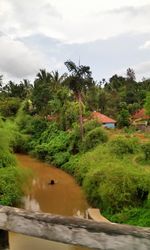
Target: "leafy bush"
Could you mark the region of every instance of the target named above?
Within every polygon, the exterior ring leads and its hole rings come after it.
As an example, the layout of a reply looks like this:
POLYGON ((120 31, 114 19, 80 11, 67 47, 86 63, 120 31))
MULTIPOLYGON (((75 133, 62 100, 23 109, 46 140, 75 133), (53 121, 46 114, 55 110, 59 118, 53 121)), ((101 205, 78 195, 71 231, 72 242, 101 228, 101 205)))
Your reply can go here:
POLYGON ((4 100, 0 100, 0 112, 4 117, 8 117, 11 116, 16 115, 17 112, 20 106, 21 102, 22 101, 18 98, 5 98, 4 100))
POLYGON ((146 171, 142 168, 136 164, 132 163, 130 157, 119 158, 114 154, 110 153, 110 145, 108 144, 97 146, 93 151, 90 151, 85 154, 81 155, 76 163, 71 165, 69 162, 65 165, 66 168, 73 169, 73 173, 77 180, 83 187, 88 199, 92 206, 98 207, 110 213, 114 213, 119 212, 124 208, 132 206, 134 207, 142 205, 148 197, 148 195, 150 188, 150 173, 146 171))
POLYGON ((90 131, 96 128, 101 126, 101 125, 97 120, 93 119, 93 120, 88 121, 85 123, 84 124, 84 130, 85 134, 90 131))
POLYGON ((29 136, 27 135, 22 134, 19 132, 15 132, 14 135, 13 140, 12 140, 10 145, 14 152, 17 153, 24 153, 28 152, 28 148, 29 136))
POLYGON ((69 161, 62 165, 61 168, 67 172, 73 175, 75 175, 77 167, 78 162, 79 162, 80 157, 79 153, 78 155, 72 156, 70 156, 69 161))
POLYGON ((111 163, 108 169, 108 166, 103 166, 98 170, 92 171, 84 178, 83 186, 91 203, 107 211, 108 210, 114 212, 120 211, 124 208, 131 206, 135 207, 143 204, 143 203, 147 198, 148 195, 150 182, 149 179, 150 176, 145 173, 141 173, 141 169, 137 170, 136 168, 131 168, 130 165, 127 169, 122 166, 118 165, 114 166, 111 163), (143 195, 140 194, 143 193, 143 195))
POLYGON ((70 157, 70 153, 68 152, 60 152, 56 153, 53 157, 52 164, 57 165, 55 166, 60 166, 66 163, 66 161, 67 163, 70 157))
POLYGON ((8 151, 4 151, 0 150, 0 168, 8 167, 11 166, 15 166, 16 165, 16 161, 14 156, 8 151))
MULTIPOLYGON (((70 135, 70 143, 69 147, 70 151, 74 154, 76 154, 83 150, 84 146, 85 143, 83 141, 83 146, 82 143, 80 133, 80 129, 79 125, 75 123, 74 126, 73 130, 69 133, 70 135)), ((84 131, 84 138, 86 138, 87 134, 92 130, 96 128, 100 128, 100 124, 96 121, 98 120, 92 120, 90 121, 86 121, 88 122, 84 123, 83 127, 84 131)), ((85 141, 85 139, 83 140, 85 141)))
POLYGON ((108 137, 106 133, 103 128, 98 127, 88 132, 85 136, 83 140, 82 147, 84 152, 89 150, 97 146, 98 144, 106 142, 108 139, 108 137))
POLYGON ((126 208, 121 211, 121 212, 111 216, 107 214, 106 214, 112 222, 123 223, 127 223, 127 224, 139 226, 144 227, 150 227, 150 201, 149 199, 143 207, 130 208, 126 208))
POLYGON ((8 168, 4 168, 0 169, 0 204, 3 205, 13 205, 18 204, 22 195, 22 173, 15 167, 6 167, 8 168))
POLYGON ((0 120, 0 139, 1 137, 0 144, 0 204, 5 205, 15 205, 20 199, 22 194, 22 190, 23 174, 16 166, 16 162, 15 157, 11 154, 10 147, 10 143, 12 139, 13 136, 11 135, 10 124, 8 125, 5 121, 5 123, 0 120))
POLYGON ((122 137, 118 137, 114 139, 110 142, 110 146, 111 152, 117 155, 121 156, 127 154, 133 154, 139 150, 140 146, 139 142, 137 138, 128 138, 122 137))
MULTIPOLYGON (((33 154, 39 158, 43 160, 45 159, 50 162, 50 161, 56 164, 57 160, 57 156, 58 158, 59 165, 61 165, 60 163, 62 160, 62 164, 66 162, 65 161, 64 159, 67 159, 69 153, 67 153, 69 146, 69 136, 67 132, 60 131, 58 132, 57 130, 57 134, 51 136, 51 140, 48 141, 39 145, 39 141, 38 140, 36 145, 36 143, 34 144, 35 148, 32 151, 33 154)), ((47 134, 46 130, 43 134, 47 134)), ((42 133, 41 137, 42 139, 42 135, 43 135, 42 133)), ((49 138, 50 140, 50 136, 49 134, 49 138)))
POLYGON ((146 143, 145 142, 142 146, 142 148, 144 155, 144 160, 149 161, 150 161, 150 142, 146 143))
POLYGON ((59 131, 58 126, 56 122, 49 122, 51 123, 47 124, 47 128, 43 131, 39 139, 39 143, 48 143, 59 134, 60 130, 59 131))
MULTIPOLYGON (((48 154, 48 144, 44 143, 40 144, 42 145, 37 145, 35 142, 35 147, 36 148, 32 147, 34 148, 31 152, 32 154, 42 160, 44 160, 48 154)), ((31 147, 31 145, 29 146, 31 147)), ((33 144, 32 145, 33 146, 33 144)))
POLYGON ((10 145, 9 147, 10 141, 10 137, 8 132, 7 134, 7 130, 5 125, 6 124, 2 122, 2 120, 0 120, 0 168, 11 166, 17 165, 16 164, 16 162, 14 157, 10 152, 10 145))
POLYGON ((129 127, 130 123, 130 115, 128 110, 124 108, 120 111, 120 112, 117 118, 117 126, 120 128, 122 128, 126 126, 127 127, 129 127))
POLYGON ((59 134, 48 143, 48 154, 50 155, 54 155, 59 152, 66 151, 67 151, 67 150, 69 146, 69 138, 68 133, 61 131, 60 130, 59 134))
POLYGON ((43 118, 38 117, 34 117, 31 121, 31 124, 30 125, 32 129, 32 136, 35 138, 39 138, 43 132, 47 129, 48 124, 47 121, 42 119, 43 118))

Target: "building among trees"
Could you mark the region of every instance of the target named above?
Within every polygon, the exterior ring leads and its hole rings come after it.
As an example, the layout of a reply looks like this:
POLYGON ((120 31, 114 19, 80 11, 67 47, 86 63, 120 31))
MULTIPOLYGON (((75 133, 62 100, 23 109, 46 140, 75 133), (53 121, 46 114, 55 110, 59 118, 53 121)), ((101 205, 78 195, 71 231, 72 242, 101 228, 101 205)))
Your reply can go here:
POLYGON ((100 113, 101 112, 97 112, 95 110, 92 114, 92 118, 96 119, 97 120, 101 123, 103 127, 110 128, 115 128, 117 122, 113 119, 108 117, 108 116, 105 115, 100 113))
POLYGON ((141 129, 147 126, 150 119, 150 117, 147 113, 146 115, 146 110, 143 108, 139 110, 133 115, 133 124, 139 128, 141 129))

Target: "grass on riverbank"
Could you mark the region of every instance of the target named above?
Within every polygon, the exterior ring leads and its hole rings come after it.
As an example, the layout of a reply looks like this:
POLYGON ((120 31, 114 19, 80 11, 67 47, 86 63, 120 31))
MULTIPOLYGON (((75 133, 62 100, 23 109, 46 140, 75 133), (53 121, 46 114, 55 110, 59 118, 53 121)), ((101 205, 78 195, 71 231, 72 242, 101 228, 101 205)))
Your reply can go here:
MULTIPOLYGON (((63 169, 74 175, 77 180, 84 189, 87 197, 92 206, 100 208, 103 214, 112 221, 120 223, 125 223, 142 226, 150 226, 150 199, 149 195, 150 187, 150 165, 141 165, 138 161, 134 160, 139 157, 143 157, 140 147, 140 144, 134 145, 135 141, 133 138, 133 143, 131 146, 130 150, 126 148, 124 153, 120 153, 121 146, 118 148, 119 152, 114 152, 113 147, 115 145, 115 141, 111 141, 103 145, 98 146, 93 150, 77 157, 72 157, 69 162, 63 165, 63 169)), ((114 150, 118 150, 116 146, 114 150)))
POLYGON ((0 204, 3 205, 8 205, 13 206, 11 205, 16 205, 19 203, 23 193, 23 184, 26 178, 26 173, 17 166, 17 163, 15 157, 12 153, 11 148, 11 144, 13 136, 12 135, 12 126, 6 122, 3 122, 0 118, 0 204))
MULTIPOLYGON (((115 135, 115 130, 110 132, 105 130, 99 126, 96 121, 88 122, 84 124, 84 130, 85 132, 83 141, 80 140, 80 132, 79 128, 76 124, 73 129, 68 131, 62 131, 56 122, 48 122, 39 117, 24 117, 19 122, 20 132, 28 136, 29 140, 26 143, 25 149, 26 147, 30 153, 44 161, 47 161, 59 167, 73 175, 85 191, 88 200, 93 207, 98 207, 113 221, 124 223, 130 223, 145 226, 149 226, 148 214, 150 218, 149 200, 150 182, 150 176, 149 159, 145 159, 149 154, 149 146, 145 147, 146 151, 143 150, 143 141, 139 140, 133 133, 130 133, 119 131, 115 135)), ((149 139, 145 142, 149 144, 149 139)))

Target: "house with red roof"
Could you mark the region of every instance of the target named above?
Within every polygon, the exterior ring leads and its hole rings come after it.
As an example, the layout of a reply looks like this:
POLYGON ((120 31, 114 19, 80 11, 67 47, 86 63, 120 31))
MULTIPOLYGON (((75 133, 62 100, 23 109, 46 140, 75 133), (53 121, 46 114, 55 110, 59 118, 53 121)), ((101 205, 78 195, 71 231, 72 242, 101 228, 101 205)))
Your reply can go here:
POLYGON ((96 119, 98 121, 102 124, 103 127, 110 128, 115 128, 117 121, 116 121, 113 119, 103 114, 102 114, 99 112, 94 111, 92 114, 92 118, 96 119))
POLYGON ((143 125, 147 126, 148 122, 149 119, 150 121, 150 116, 146 114, 146 112, 144 108, 143 108, 139 110, 133 115, 132 119, 133 117, 133 124, 136 125, 143 125))

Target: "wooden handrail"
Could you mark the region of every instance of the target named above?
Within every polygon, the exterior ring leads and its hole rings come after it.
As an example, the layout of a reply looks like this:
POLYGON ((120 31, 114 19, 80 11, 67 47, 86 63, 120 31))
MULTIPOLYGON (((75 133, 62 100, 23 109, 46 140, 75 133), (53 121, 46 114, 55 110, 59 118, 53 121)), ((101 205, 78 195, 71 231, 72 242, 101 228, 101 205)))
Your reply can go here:
POLYGON ((94 249, 107 250, 113 249, 116 250, 122 249, 123 250, 150 250, 150 228, 144 228, 117 224, 101 222, 96 222, 89 220, 82 219, 73 217, 66 217, 58 215, 54 215, 46 213, 32 212, 21 209, 10 207, 4 206, 0 206, 0 229, 14 232, 45 239, 49 240, 63 243, 83 246, 94 249))

